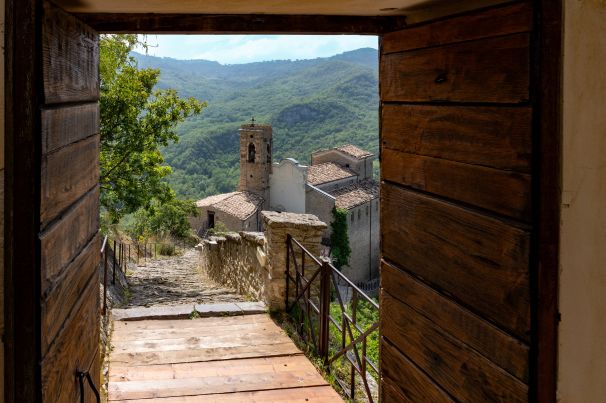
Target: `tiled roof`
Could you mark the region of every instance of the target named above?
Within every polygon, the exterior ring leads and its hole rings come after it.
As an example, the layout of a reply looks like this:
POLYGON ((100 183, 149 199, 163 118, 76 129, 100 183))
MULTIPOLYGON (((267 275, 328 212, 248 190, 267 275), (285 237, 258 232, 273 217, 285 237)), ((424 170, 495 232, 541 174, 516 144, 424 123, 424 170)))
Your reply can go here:
POLYGON ((250 192, 242 191, 244 192, 234 192, 211 196, 196 202, 197 207, 211 207, 234 216, 242 220, 246 219, 256 212, 263 202, 263 198, 250 192))
POLYGON ((330 193, 337 199, 335 203, 338 208, 350 209, 379 197, 379 184, 373 180, 364 180, 336 190, 330 193))
POLYGON ((256 212, 263 202, 263 198, 250 192, 242 191, 244 192, 236 192, 231 196, 224 199, 214 204, 213 207, 217 209, 230 214, 242 220, 246 219, 256 212))
POLYGON ((332 162, 328 162, 315 165, 308 166, 308 171, 307 182, 313 185, 317 185, 354 176, 357 174, 349 169, 332 162))
POLYGON ((232 193, 227 193, 216 195, 210 196, 203 199, 197 201, 196 204, 197 207, 205 207, 213 205, 225 199, 226 198, 233 196, 236 192, 230 192, 232 193))
POLYGON ((373 155, 373 154, 367 151, 350 144, 349 144, 334 148, 358 159, 362 159, 373 155))

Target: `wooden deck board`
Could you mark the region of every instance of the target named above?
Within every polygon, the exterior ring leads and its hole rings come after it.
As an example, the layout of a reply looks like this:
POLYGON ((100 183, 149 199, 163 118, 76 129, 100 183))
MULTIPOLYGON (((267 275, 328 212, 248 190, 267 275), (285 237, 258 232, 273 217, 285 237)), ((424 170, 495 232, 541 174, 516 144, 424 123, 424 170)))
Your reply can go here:
POLYGON ((115 321, 109 375, 109 400, 114 402, 159 401, 164 403, 187 402, 297 402, 301 401, 326 402, 338 402, 342 400, 282 330, 266 315, 247 315, 238 317, 232 317, 173 320, 148 320, 133 322, 115 321))

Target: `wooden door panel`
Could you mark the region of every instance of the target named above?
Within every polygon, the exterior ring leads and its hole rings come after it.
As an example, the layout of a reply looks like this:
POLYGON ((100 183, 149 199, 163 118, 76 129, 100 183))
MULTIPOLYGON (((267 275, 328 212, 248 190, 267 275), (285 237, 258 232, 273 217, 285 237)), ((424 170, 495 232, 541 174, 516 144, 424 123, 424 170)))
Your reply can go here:
POLYGON ((382 150, 392 150, 438 158, 468 164, 524 173, 531 173, 531 156, 532 108, 527 106, 513 107, 442 105, 385 104, 382 110, 382 150))
MULTIPOLYGON (((43 104, 40 109, 41 116, 40 217, 40 361, 42 382, 41 397, 44 402, 79 402, 81 392, 76 375, 78 371, 89 371, 97 387, 100 381, 99 344, 99 284, 97 270, 99 259, 99 110, 98 106, 99 88, 98 66, 99 54, 97 33, 76 18, 45 0, 42 21, 42 50, 43 104)), ((86 386, 86 402, 93 401, 93 392, 86 386)))
POLYGON ((533 218, 533 106, 531 102, 531 43, 533 14, 531 2, 518 2, 424 24, 384 35, 381 42, 381 241, 382 259, 381 300, 382 392, 386 400, 406 399, 412 401, 451 399, 457 401, 528 401, 531 364, 531 293, 530 252, 533 218))

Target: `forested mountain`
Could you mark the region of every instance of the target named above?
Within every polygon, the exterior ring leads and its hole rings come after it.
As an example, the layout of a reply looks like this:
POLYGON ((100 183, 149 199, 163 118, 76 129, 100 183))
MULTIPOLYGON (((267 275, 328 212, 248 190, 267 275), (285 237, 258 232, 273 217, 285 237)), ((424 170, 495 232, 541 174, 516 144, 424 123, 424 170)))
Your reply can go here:
POLYGON ((152 67, 161 69, 159 88, 175 88, 181 96, 191 96, 208 101, 208 106, 201 115, 190 119, 179 126, 180 142, 163 150, 167 162, 175 170, 168 180, 179 195, 196 199, 208 195, 235 190, 239 174, 239 126, 249 122, 253 115, 257 123, 268 123, 273 126, 274 162, 288 156, 308 164, 310 153, 314 150, 348 143, 352 143, 376 153, 378 149, 378 58, 376 49, 365 48, 327 58, 293 61, 277 61, 230 65, 201 60, 186 61, 135 54, 140 67, 152 67))

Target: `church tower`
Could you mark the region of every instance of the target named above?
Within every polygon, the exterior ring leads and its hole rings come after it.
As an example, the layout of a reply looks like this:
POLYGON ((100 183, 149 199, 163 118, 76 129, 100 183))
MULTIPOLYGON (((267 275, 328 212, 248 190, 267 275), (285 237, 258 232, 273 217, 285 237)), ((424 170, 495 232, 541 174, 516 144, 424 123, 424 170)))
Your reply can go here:
POLYGON ((269 205, 269 178, 272 168, 272 127, 269 125, 259 125, 254 123, 254 117, 250 124, 242 125, 240 129, 240 174, 239 191, 248 191, 263 197, 264 201, 263 209, 269 205))

